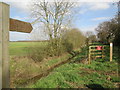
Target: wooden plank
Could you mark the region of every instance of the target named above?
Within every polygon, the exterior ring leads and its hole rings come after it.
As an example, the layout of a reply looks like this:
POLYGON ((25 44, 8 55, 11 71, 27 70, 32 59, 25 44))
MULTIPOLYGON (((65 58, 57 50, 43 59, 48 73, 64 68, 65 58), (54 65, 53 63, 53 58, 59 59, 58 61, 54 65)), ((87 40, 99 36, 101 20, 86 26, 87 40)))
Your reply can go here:
POLYGON ((106 49, 99 50, 95 49, 91 49, 91 51, 100 51, 100 52, 105 50, 106 49))
POLYGON ((109 45, 92 45, 89 47, 94 47, 101 46, 104 47, 102 46, 106 47, 109 45))
POLYGON ((9 5, 6 4, 1 2, 0 5, 0 61, 2 65, 2 88, 9 88, 9 55, 8 50, 9 36, 9 5))
POLYGON ((10 31, 15 31, 19 32, 30 33, 32 30, 33 29, 30 23, 18 20, 10 18, 10 31))
MULTIPOLYGON (((95 46, 90 46, 91 49, 96 49, 97 46, 101 46, 99 45, 95 46)), ((105 46, 102 45, 102 50, 104 50, 104 47, 108 47, 104 45, 105 46)))
POLYGON ((103 50, 91 49, 91 51, 101 51, 103 50))
POLYGON ((94 56, 97 57, 103 57, 101 56, 94 56))
POLYGON ((102 54, 102 52, 97 52, 99 53, 95 52, 97 53, 90 53, 93 54, 102 54))
POLYGON ((95 47, 99 46, 98 45, 96 46, 90 46, 90 48, 95 47))

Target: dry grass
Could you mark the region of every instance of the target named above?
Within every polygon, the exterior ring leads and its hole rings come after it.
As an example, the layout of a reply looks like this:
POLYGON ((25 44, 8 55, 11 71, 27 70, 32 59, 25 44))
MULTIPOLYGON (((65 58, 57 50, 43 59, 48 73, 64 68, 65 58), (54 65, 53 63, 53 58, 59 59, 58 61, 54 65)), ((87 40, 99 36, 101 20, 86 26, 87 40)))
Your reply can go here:
POLYGON ((20 57, 15 56, 11 56, 10 59, 10 85, 11 83, 10 87, 13 88, 18 87, 20 83, 24 82, 29 79, 44 72, 52 66, 59 62, 66 60, 69 56, 68 54, 64 54, 60 57, 54 57, 45 59, 41 62, 39 62, 35 63, 32 59, 24 56, 18 56, 20 57))

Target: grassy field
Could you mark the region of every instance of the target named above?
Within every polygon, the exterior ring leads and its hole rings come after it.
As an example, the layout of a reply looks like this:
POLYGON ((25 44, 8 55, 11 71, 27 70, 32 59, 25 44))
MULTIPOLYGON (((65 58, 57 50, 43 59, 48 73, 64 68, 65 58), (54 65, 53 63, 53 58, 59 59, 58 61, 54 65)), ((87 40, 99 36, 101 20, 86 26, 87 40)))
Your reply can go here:
MULTIPOLYGON (((119 83, 120 83, 120 80, 118 76, 118 65, 117 61, 118 59, 114 56, 113 62, 109 62, 109 58, 108 55, 105 59, 101 59, 93 60, 90 65, 77 62, 76 63, 73 61, 80 61, 82 57, 86 56, 86 49, 83 49, 81 53, 75 57, 73 58, 71 62, 60 66, 52 71, 50 73, 47 77, 42 78, 35 83, 34 83, 30 85, 25 85, 25 87, 34 88, 92 88, 96 87, 107 88, 117 88, 119 83)), ((15 87, 20 87, 20 83, 24 82, 28 79, 40 74, 44 72, 52 66, 69 58, 70 56, 70 55, 66 53, 59 57, 51 57, 43 60, 42 62, 36 63, 30 58, 26 57, 28 53, 28 47, 32 47, 34 45, 45 45, 48 43, 44 42, 34 42, 36 43, 28 42, 10 42, 10 76, 11 80, 10 83, 12 88, 15 87)))
POLYGON ((47 44, 47 42, 10 42, 9 47, 10 56, 26 56, 28 53, 29 47, 36 46, 36 45, 43 46, 47 44))

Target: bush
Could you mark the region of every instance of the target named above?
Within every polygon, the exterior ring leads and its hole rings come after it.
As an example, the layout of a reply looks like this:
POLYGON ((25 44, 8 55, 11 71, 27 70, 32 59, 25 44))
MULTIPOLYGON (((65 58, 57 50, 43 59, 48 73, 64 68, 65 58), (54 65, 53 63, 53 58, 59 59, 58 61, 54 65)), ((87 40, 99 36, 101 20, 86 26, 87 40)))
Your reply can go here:
POLYGON ((85 36, 77 29, 72 29, 69 31, 65 32, 62 36, 55 38, 54 38, 50 40, 49 41, 47 44, 48 45, 39 45, 39 43, 36 43, 38 44, 33 47, 29 49, 32 51, 30 51, 29 56, 35 61, 42 61, 43 59, 48 57, 59 56, 66 52, 68 52, 70 54, 75 55, 75 52, 72 50, 75 49, 80 48, 85 45, 85 41, 83 40, 85 40, 85 36))
POLYGON ((62 44, 65 52, 71 53, 73 50, 73 44, 69 42, 67 41, 69 40, 63 40, 63 43, 62 44))
POLYGON ((79 31, 81 30, 74 28, 76 29, 71 29, 65 32, 65 34, 63 36, 63 40, 67 41, 67 43, 69 43, 68 47, 69 45, 72 46, 73 49, 80 48, 85 45, 85 41, 86 39, 82 32, 79 31), (71 44, 73 45, 70 45, 71 44))
POLYGON ((29 56, 31 58, 36 62, 40 62, 41 61, 46 57, 47 57, 47 51, 46 46, 37 46, 35 47, 30 47, 29 56))
POLYGON ((32 47, 29 48, 28 51, 29 49, 28 54, 30 58, 31 58, 36 62, 40 62, 45 58, 56 56, 59 56, 66 52, 71 53, 73 50, 73 45, 66 40, 59 41, 58 39, 59 44, 58 42, 57 48, 54 43, 55 42, 51 43, 52 42, 47 43, 47 46, 46 44, 44 45, 39 45, 38 43, 32 47))
POLYGON ((47 46, 47 50, 48 54, 46 55, 51 56, 59 56, 66 52, 68 52, 68 53, 72 51, 73 50, 73 46, 71 42, 70 44, 67 40, 58 38, 55 42, 54 40, 49 42, 47 46))

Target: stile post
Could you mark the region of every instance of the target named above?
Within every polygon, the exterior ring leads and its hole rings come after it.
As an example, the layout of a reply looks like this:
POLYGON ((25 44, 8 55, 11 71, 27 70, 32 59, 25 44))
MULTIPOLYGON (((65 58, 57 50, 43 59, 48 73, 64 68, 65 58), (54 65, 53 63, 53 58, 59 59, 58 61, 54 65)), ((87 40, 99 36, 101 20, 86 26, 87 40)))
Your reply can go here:
POLYGON ((104 46, 102 46, 102 60, 104 56, 104 46))
POLYGON ((89 51, 88 62, 90 65, 91 59, 90 61, 91 57, 91 47, 89 45, 89 51))
POLYGON ((9 5, 2 2, 0 2, 0 89, 3 88, 9 88, 9 51, 8 53, 9 49, 8 51, 9 36, 9 5))
POLYGON ((110 63, 112 61, 113 51, 113 43, 110 43, 110 63))
MULTIPOLYGON (((2 48, 0 44, 0 90, 2 89, 2 61, 1 48, 2 48)), ((0 38, 1 40, 1 36, 0 38)), ((0 43, 1 45, 1 41, 0 43)), ((0 35, 1 35, 1 34, 0 33, 0 35)))

